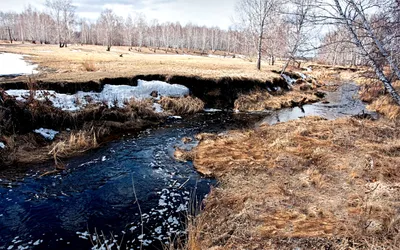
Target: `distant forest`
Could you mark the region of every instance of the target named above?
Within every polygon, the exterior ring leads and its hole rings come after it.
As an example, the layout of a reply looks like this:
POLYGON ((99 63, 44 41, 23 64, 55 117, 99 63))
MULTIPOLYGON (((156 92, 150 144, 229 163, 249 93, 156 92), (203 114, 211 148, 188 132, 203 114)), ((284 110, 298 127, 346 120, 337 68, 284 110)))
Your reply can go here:
POLYGON ((161 23, 157 20, 148 20, 143 13, 135 13, 125 18, 120 16, 112 10, 106 9, 100 13, 97 20, 88 20, 78 15, 72 0, 47 0, 45 9, 40 11, 28 6, 22 13, 8 12, 0 12, 0 39, 4 40, 46 44, 58 44, 63 47, 73 44, 103 45, 107 51, 113 46, 129 46, 140 52, 142 47, 163 48, 173 53, 192 52, 208 54, 220 51, 229 56, 242 55, 252 60, 257 60, 260 69, 262 59, 273 65, 276 59, 284 59, 292 62, 301 59, 313 59, 327 64, 348 65, 366 65, 369 61, 359 43, 353 39, 353 30, 367 51, 373 53, 375 47, 371 45, 373 39, 364 23, 367 22, 389 47, 386 49, 392 53, 397 52, 399 30, 396 25, 399 15, 399 1, 391 0, 381 1, 365 0, 357 1, 347 0, 284 0, 238 0, 234 20, 230 28, 226 30, 216 27, 207 27, 189 23, 185 24, 167 22, 161 23), (351 23, 352 31, 346 23, 348 19, 351 23), (340 14, 340 9, 350 12, 340 14), (360 9, 363 13, 356 13, 360 9), (373 12, 369 10, 375 8, 373 12))

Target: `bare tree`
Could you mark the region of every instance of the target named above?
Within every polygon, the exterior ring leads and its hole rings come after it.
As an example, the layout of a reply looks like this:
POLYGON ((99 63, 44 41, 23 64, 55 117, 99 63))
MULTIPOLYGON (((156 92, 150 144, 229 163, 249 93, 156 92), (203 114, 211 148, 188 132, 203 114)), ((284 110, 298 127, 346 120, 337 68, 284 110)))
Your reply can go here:
POLYGON ((58 39, 59 47, 66 47, 71 37, 75 14, 75 6, 73 6, 71 0, 47 0, 46 5, 48 8, 55 21, 58 39))
POLYGON ((111 47, 115 44, 114 43, 116 37, 117 31, 119 24, 119 17, 110 9, 106 9, 101 13, 100 17, 99 22, 103 29, 105 37, 105 43, 107 46, 107 51, 110 51, 111 47))
POLYGON ((281 73, 284 73, 290 62, 294 60, 301 47, 307 44, 310 39, 311 33, 310 27, 312 27, 312 23, 310 19, 310 13, 314 5, 314 0, 292 0, 289 4, 289 9, 292 10, 287 13, 288 15, 287 21, 289 25, 288 39, 288 53, 286 62, 283 67, 281 73))
POLYGON ((277 11, 280 5, 280 0, 240 0, 237 5, 236 8, 239 15, 243 24, 248 27, 255 36, 257 40, 255 44, 257 49, 257 69, 260 70, 261 69, 262 49, 264 34, 269 22, 274 15, 277 11))
POLYGON ((360 50, 362 55, 367 58, 374 70, 377 76, 396 103, 400 105, 400 95, 397 93, 392 84, 389 76, 384 73, 383 66, 379 61, 383 60, 387 63, 394 74, 400 79, 400 71, 398 66, 386 49, 381 39, 380 40, 369 20, 367 19, 366 10, 379 7, 375 1, 367 0, 358 0, 357 2, 353 0, 342 0, 344 1, 334 0, 334 7, 337 12, 341 22, 347 28, 351 35, 354 42, 360 50), (363 42, 360 37, 367 37, 367 39, 363 42))

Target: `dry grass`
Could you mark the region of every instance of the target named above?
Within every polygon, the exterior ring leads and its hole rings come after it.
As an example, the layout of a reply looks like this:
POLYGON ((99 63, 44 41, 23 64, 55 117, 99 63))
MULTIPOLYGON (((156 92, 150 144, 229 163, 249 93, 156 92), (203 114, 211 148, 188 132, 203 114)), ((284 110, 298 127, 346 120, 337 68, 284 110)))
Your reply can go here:
POLYGON ((384 115, 386 117, 393 120, 398 120, 400 117, 400 106, 394 102, 391 96, 385 95, 386 96, 381 96, 374 100, 371 104, 367 106, 368 109, 373 110, 384 115))
POLYGON ((162 97, 159 103, 161 105, 164 110, 171 112, 176 115, 193 114, 202 111, 204 108, 204 102, 198 98, 190 96, 175 98, 169 97, 162 97))
POLYGON ((400 209, 400 175, 397 169, 400 164, 400 131, 397 124, 381 120, 375 121, 346 118, 330 121, 314 117, 302 119, 272 126, 264 125, 254 131, 232 131, 226 135, 216 136, 200 136, 202 140, 194 153, 194 166, 203 174, 217 177, 222 184, 213 190, 206 201, 206 208, 199 218, 203 222, 199 231, 198 244, 204 249, 292 249, 298 247, 304 249, 369 249, 373 248, 396 249, 400 242, 400 209))
MULTIPOLYGON (((279 70, 282 64, 279 63, 274 66, 270 66, 265 62, 261 71, 257 71, 255 63, 244 59, 236 58, 214 58, 205 56, 176 54, 175 52, 166 54, 165 51, 150 52, 144 47, 141 52, 134 51, 129 51, 129 47, 119 46, 112 47, 110 52, 106 52, 104 46, 78 45, 72 45, 65 48, 60 48, 56 45, 23 44, 0 44, 0 52, 18 53, 32 56, 27 58, 30 62, 39 64, 41 73, 37 76, 37 80, 48 82, 64 81, 79 82, 92 80, 96 81, 106 77, 110 78, 121 77, 131 77, 135 75, 149 75, 156 74, 190 76, 198 76, 204 78, 215 78, 230 77, 239 78, 243 77, 264 80, 270 80, 277 75, 271 72, 272 69, 279 70), (82 70, 82 62, 89 61, 94 62, 96 71, 90 71, 82 70), (123 57, 119 56, 123 53, 123 57)), ((25 78, 20 76, 19 81, 25 78)))
POLYGON ((254 91, 251 93, 246 95, 242 95, 235 101, 234 108, 240 111, 252 111, 275 110, 279 110, 279 109, 297 106, 301 106, 308 103, 313 103, 318 101, 322 98, 317 97, 313 91, 300 91, 298 88, 302 86, 296 86, 297 90, 287 92, 281 95, 274 96, 270 94, 266 91, 254 91))
MULTIPOLYGON (((367 76, 362 76, 357 79, 357 82, 360 86, 360 98, 364 101, 370 103, 367 107, 369 109, 377 112, 392 120, 398 120, 400 117, 400 106, 394 102, 391 96, 387 94, 383 85, 380 81, 374 78, 370 78, 367 76)), ((393 82, 393 86, 400 94, 400 81, 393 82)))
POLYGON ((91 149, 97 148, 98 146, 97 140, 95 132, 93 130, 89 131, 80 131, 75 133, 71 133, 66 140, 59 141, 53 144, 52 148, 49 152, 49 155, 52 155, 56 166, 58 166, 61 164, 59 160, 61 158, 70 157, 68 156, 79 154, 91 149))
POLYGON ((95 64, 93 60, 86 60, 82 63, 83 69, 84 71, 93 72, 97 70, 95 64))

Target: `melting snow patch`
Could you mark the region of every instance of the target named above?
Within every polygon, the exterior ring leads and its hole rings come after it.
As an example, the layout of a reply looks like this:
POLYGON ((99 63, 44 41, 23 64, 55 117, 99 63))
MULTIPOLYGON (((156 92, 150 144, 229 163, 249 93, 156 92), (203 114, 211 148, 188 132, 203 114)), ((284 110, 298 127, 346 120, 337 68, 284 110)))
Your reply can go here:
POLYGON ((1 54, 0 55, 0 76, 9 76, 29 74, 35 74, 39 72, 37 70, 36 72, 37 65, 28 64, 25 60, 24 61, 23 55, 8 53, 3 53, 1 54))
POLYGON ((180 204, 180 205, 177 210, 176 212, 178 213, 183 211, 187 211, 187 206, 184 204, 180 204))
POLYGON ((39 128, 41 129, 37 129, 33 131, 36 133, 42 135, 45 139, 50 140, 54 140, 54 137, 60 132, 49 129, 39 128))
POLYGON ((164 111, 160 104, 156 103, 154 103, 153 106, 154 112, 158 113, 162 113, 164 111))
MULTIPOLYGON (((89 104, 100 104, 104 103, 111 107, 124 107, 126 102, 133 98, 139 100, 148 98, 152 98, 150 94, 155 90, 159 96, 181 97, 189 94, 189 89, 183 85, 171 84, 159 81, 148 81, 138 80, 138 86, 118 85, 105 85, 102 92, 98 93, 94 92, 88 92, 78 91, 75 95, 61 94, 54 91, 37 91, 34 98, 40 101, 48 100, 52 102, 54 107, 69 111, 77 111, 89 104)), ((22 101, 26 100, 29 96, 29 90, 8 90, 5 92, 9 95, 16 97, 17 100, 22 101)), ((156 112, 164 112, 159 104, 154 104, 153 106, 156 112)))
POLYGON ((4 149, 5 148, 5 144, 2 142, 0 142, 0 149, 4 149))
POLYGON ((294 84, 296 80, 294 80, 294 79, 290 77, 285 74, 281 74, 281 75, 290 87, 292 87, 293 83, 294 84))
POLYGON ((294 72, 297 74, 303 79, 304 79, 304 80, 308 78, 306 75, 300 72, 294 72))

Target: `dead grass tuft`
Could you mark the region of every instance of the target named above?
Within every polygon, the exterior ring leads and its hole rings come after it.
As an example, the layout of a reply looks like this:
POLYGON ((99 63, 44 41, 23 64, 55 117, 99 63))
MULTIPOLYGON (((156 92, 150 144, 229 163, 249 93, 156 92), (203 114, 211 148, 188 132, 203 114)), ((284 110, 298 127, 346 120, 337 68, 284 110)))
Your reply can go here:
POLYGON ((366 107, 368 108, 382 114, 386 117, 392 120, 396 120, 400 118, 400 106, 393 101, 392 97, 385 95, 386 96, 381 96, 376 99, 369 105, 366 107))
POLYGON ((241 111, 253 111, 274 110, 278 110, 284 108, 299 106, 309 103, 313 103, 318 101, 321 99, 312 91, 301 91, 298 89, 294 89, 296 90, 285 92, 284 94, 275 96, 270 94, 266 91, 254 91, 248 94, 239 96, 239 98, 235 101, 234 106, 235 109, 241 111))
POLYGON ((359 94, 361 100, 369 103, 376 99, 380 96, 385 94, 385 90, 382 83, 376 79, 370 78, 360 78, 356 81, 360 86, 360 90, 359 94))
POLYGON ((97 70, 96 66, 93 60, 84 60, 86 61, 82 62, 82 66, 84 71, 91 72, 93 72, 97 70))
MULTIPOLYGON (((370 76, 370 72, 367 71, 361 76, 357 79, 357 83, 360 85, 360 89, 359 93, 360 95, 360 99, 371 104, 366 107, 369 109, 377 112, 392 120, 398 120, 400 117, 400 106, 394 102, 392 98, 386 91, 382 83, 378 80, 372 76, 370 76)), ((400 91, 400 81, 396 81, 392 83, 394 87, 399 94, 400 91)))
POLYGON ((67 139, 54 143, 51 150, 49 151, 49 155, 52 155, 56 166, 59 165, 59 159, 82 153, 88 150, 96 148, 99 146, 97 139, 96 133, 92 130, 88 131, 80 131, 71 133, 67 139))
POLYGON ((159 103, 162 107, 165 110, 171 112, 176 115, 178 115, 193 114, 204 110, 204 102, 198 98, 190 96, 185 97, 174 98, 170 97, 162 97, 159 103))

